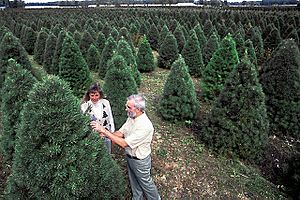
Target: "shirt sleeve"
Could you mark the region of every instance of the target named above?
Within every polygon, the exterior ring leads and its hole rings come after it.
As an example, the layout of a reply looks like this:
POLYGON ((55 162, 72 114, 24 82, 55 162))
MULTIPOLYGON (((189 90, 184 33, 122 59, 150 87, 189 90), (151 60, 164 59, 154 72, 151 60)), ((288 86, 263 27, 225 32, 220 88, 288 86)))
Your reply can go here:
POLYGON ((129 118, 128 117, 126 121, 119 130, 121 133, 126 134, 127 134, 128 130, 128 125, 129 121, 128 123, 129 118))
POLYGON ((111 128, 109 129, 111 129, 110 132, 115 132, 115 128, 114 121, 111 108, 109 101, 107 101, 108 113, 108 117, 111 128))
POLYGON ((81 106, 81 112, 84 113, 86 112, 84 111, 86 111, 88 107, 88 103, 86 102, 84 103, 82 103, 81 106))

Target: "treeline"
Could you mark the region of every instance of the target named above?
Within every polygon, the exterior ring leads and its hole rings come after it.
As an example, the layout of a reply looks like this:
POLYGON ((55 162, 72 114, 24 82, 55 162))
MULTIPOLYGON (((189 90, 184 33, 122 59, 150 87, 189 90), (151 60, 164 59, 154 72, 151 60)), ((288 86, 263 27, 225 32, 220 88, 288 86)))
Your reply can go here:
MULTIPOLYGON (((2 153, 7 161, 12 164, 12 174, 9 178, 5 194, 10 198, 16 197, 11 195, 34 195, 47 194, 49 198, 61 197, 63 191, 46 182, 56 180, 62 183, 70 174, 75 176, 64 188, 68 194, 78 197, 88 195, 83 184, 87 177, 78 177, 80 162, 65 160, 66 153, 76 147, 82 149, 83 138, 89 143, 96 140, 89 134, 88 130, 72 129, 73 126, 87 123, 74 108, 79 107, 75 97, 80 98, 93 79, 91 73, 97 73, 104 82, 103 89, 111 103, 116 125, 119 128, 127 117, 123 111, 127 96, 138 91, 142 82, 140 73, 150 73, 157 67, 171 70, 157 107, 162 119, 174 122, 181 121, 192 125, 194 132, 198 139, 215 152, 230 157, 238 158, 251 162, 257 162, 264 158, 269 138, 274 136, 294 142, 292 148, 294 153, 280 175, 276 184, 284 184, 295 197, 299 196, 299 150, 294 146, 299 145, 300 131, 300 55, 299 51, 300 39, 300 14, 296 10, 230 9, 143 8, 135 9, 105 8, 90 9, 38 10, 5 11, 0 13, 0 60, 2 96, 3 133, 1 137, 2 153), (34 60, 41 65, 49 76, 30 78, 32 89, 8 88, 16 85, 16 79, 11 72, 17 68, 33 71, 28 58, 28 54, 33 55, 34 60), (44 158, 44 154, 63 164, 66 174, 60 174, 54 163, 44 158), (15 99, 8 95, 18 95, 20 90, 28 92, 17 106, 11 101, 15 99), (11 119, 18 119, 21 124, 15 132, 15 124, 11 124, 11 119), (41 166, 49 161, 49 171, 39 171, 41 166), (200 80, 196 88, 191 78, 200 80), (54 177, 46 177, 50 170, 54 177), (153 56, 152 50, 158 54, 157 59, 153 56), (11 117, 11 110, 17 110, 15 114, 11 117), (75 164, 69 168, 68 162, 75 164), (57 139, 51 135, 59 134, 57 139), (65 128, 64 124, 72 124, 65 128)), ((96 160, 106 156, 91 153, 96 160)), ((115 166, 108 158, 106 167, 115 166)), ((97 152, 98 145, 88 151, 97 152)), ((102 177, 94 182, 108 180, 102 177)), ((116 195, 113 189, 108 194, 116 195)))

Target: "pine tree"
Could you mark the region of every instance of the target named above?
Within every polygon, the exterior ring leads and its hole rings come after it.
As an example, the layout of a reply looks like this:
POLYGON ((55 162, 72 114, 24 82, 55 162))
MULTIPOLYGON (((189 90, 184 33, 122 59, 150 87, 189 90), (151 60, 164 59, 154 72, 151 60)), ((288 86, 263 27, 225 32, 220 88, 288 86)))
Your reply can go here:
POLYGON ((17 137, 15 159, 12 169, 12 173, 9 177, 5 193, 6 199, 100 199, 121 199, 124 195, 124 177, 120 169, 115 162, 108 154, 103 143, 98 134, 91 131, 88 125, 90 120, 79 112, 80 105, 78 99, 72 93, 67 83, 54 76, 48 76, 43 81, 35 84, 29 94, 28 99, 21 114, 21 120, 20 125, 17 131, 17 137))
POLYGON ((89 34, 90 34, 93 39, 93 41, 97 38, 97 34, 92 26, 88 26, 88 28, 86 29, 89 34))
POLYGON ((249 39, 245 41, 245 47, 247 51, 249 57, 249 61, 256 66, 258 66, 257 61, 256 52, 255 54, 255 49, 254 49, 252 41, 249 39))
POLYGON ((147 36, 148 35, 148 31, 149 31, 147 26, 145 22, 144 24, 142 21, 141 26, 139 30, 139 36, 141 37, 145 35, 147 36))
POLYGON ((79 45, 81 52, 85 59, 87 58, 88 49, 90 48, 91 44, 95 43, 94 42, 94 40, 90 33, 88 31, 84 31, 84 32, 81 38, 79 45))
POLYGON ((249 39, 253 42, 253 44, 257 58, 260 61, 264 59, 264 54, 265 50, 264 49, 264 45, 261 32, 258 27, 254 27, 252 28, 251 28, 249 32, 250 32, 250 35, 249 39))
POLYGON ((112 57, 116 47, 117 47, 116 41, 112 38, 114 37, 109 36, 106 41, 104 49, 103 49, 100 57, 100 61, 98 69, 99 77, 103 79, 105 76, 107 69, 108 65, 107 64, 108 62, 112 57))
POLYGON ((98 64, 99 64, 100 56, 99 52, 95 46, 94 44, 91 44, 89 49, 88 50, 87 54, 86 59, 87 64, 90 70, 95 70, 93 71, 97 70, 98 64))
POLYGON ((139 40, 139 36, 138 29, 134 23, 131 23, 130 26, 130 30, 129 30, 131 37, 132 40, 134 45, 137 45, 139 40))
POLYGON ((47 31, 43 28, 38 34, 37 39, 35 44, 34 53, 34 57, 35 61, 39 64, 43 64, 43 56, 45 49, 46 41, 48 37, 48 35, 47 31))
POLYGON ((22 43, 24 47, 28 53, 28 54, 32 55, 34 52, 34 45, 36 41, 37 37, 37 35, 35 31, 30 27, 28 27, 27 26, 26 31, 24 38, 24 41, 22 43))
POLYGON ((177 20, 173 18, 174 19, 172 19, 169 21, 167 22, 169 22, 168 25, 170 32, 174 33, 175 30, 178 25, 178 21, 177 20))
POLYGON ((277 48, 277 47, 282 41, 282 39, 280 35, 280 31, 276 28, 272 28, 274 29, 271 29, 270 33, 264 38, 264 46, 265 48, 269 48, 271 51, 277 48))
POLYGON ((97 38, 95 42, 95 46, 98 48, 99 54, 101 54, 103 49, 104 49, 106 40, 105 35, 101 32, 99 32, 97 38))
POLYGON ((74 24, 72 23, 70 23, 67 27, 67 31, 73 34, 74 34, 77 29, 76 28, 74 24))
POLYGON ((118 39, 119 35, 119 33, 117 29, 113 26, 110 33, 110 36, 113 37, 114 40, 116 41, 118 39))
POLYGON ((63 46, 60 58, 59 69, 59 76, 69 83, 71 88, 73 91, 74 95, 78 97, 82 97, 82 96, 86 90, 87 87, 91 84, 92 80, 91 74, 88 67, 86 62, 83 57, 78 46, 74 41, 72 37, 68 34, 67 34, 64 40, 63 45, 63 46))
POLYGON ((119 36, 118 40, 122 37, 126 39, 124 40, 128 40, 129 38, 129 32, 127 28, 126 27, 122 27, 119 31, 119 36))
POLYGON ((10 29, 3 25, 3 26, 0 27, 0 44, 4 36, 7 32, 10 32, 10 29))
POLYGON ((196 34, 194 30, 191 30, 190 35, 182 51, 182 55, 184 58, 189 70, 190 75, 198 77, 200 77, 204 68, 203 60, 201 51, 198 39, 196 34))
POLYGON ((260 78, 266 98, 266 102, 269 116, 272 133, 282 136, 290 136, 300 139, 300 53, 296 43, 291 39, 287 40, 284 40, 273 54, 270 60, 263 68, 260 78))
POLYGON ((299 47, 300 45, 300 40, 297 32, 295 28, 294 27, 287 37, 288 38, 294 39, 296 44, 298 44, 299 47))
MULTIPOLYGON (((200 24, 197 24, 194 28, 194 30, 196 33, 199 43, 199 44, 201 48, 206 44, 207 40, 206 35, 209 35, 207 36, 212 35, 210 34, 214 31, 207 30, 208 32, 207 34, 204 29, 203 31, 200 24)), ((209 19, 208 21, 210 21, 209 19)))
POLYGON ((181 53, 183 49, 186 42, 186 41, 182 28, 183 27, 179 24, 176 28, 174 32, 174 35, 176 39, 178 45, 178 49, 179 53, 181 53))
POLYGON ((57 38, 59 33, 62 29, 63 29, 61 24, 60 23, 56 23, 56 24, 52 26, 50 32, 52 32, 57 38))
POLYGON ((4 36, 0 44, 0 87, 1 89, 4 82, 9 59, 12 58, 24 68, 28 70, 31 70, 31 66, 30 61, 29 61, 27 52, 21 44, 18 38, 16 38, 11 32, 7 32, 4 36))
POLYGON ((105 22, 105 23, 101 31, 105 36, 107 39, 109 36, 109 35, 111 32, 112 27, 110 26, 108 22, 105 22))
POLYGON ((159 108, 160 113, 163 118, 167 120, 173 121, 180 120, 178 121, 185 120, 193 120, 199 107, 199 103, 197 99, 194 85, 190 75, 188 71, 188 67, 185 63, 184 58, 180 55, 179 57, 172 65, 171 71, 169 75, 165 84, 162 97, 160 101, 159 108))
POLYGON ((23 45, 25 36, 27 26, 24 24, 23 23, 22 27, 19 39, 20 39, 20 40, 23 45))
POLYGON ((76 44, 79 45, 80 45, 81 39, 82 41, 82 36, 80 32, 78 30, 74 30, 76 31, 73 33, 73 38, 76 44))
POLYGON ((136 60, 134 55, 130 46, 125 40, 124 38, 121 38, 118 43, 117 50, 117 54, 123 56, 126 62, 126 65, 129 66, 133 74, 133 76, 135 80, 138 87, 140 86, 141 82, 141 76, 139 70, 138 71, 136 60))
POLYGON ((159 32, 155 24, 152 24, 149 30, 149 41, 151 48, 157 51, 159 48, 159 32))
POLYGON ((219 40, 216 33, 214 31, 210 36, 203 48, 203 62, 205 67, 209 62, 214 52, 218 49, 219 45, 219 40))
POLYGON ((245 52, 245 42, 243 37, 240 32, 237 32, 234 37, 235 43, 236 43, 236 47, 239 57, 243 57, 243 56, 245 52))
POLYGON ((218 96, 223 88, 225 82, 228 76, 235 67, 239 63, 239 59, 234 40, 229 33, 221 42, 220 46, 215 52, 212 57, 210 61, 206 67, 203 74, 201 82, 202 96, 207 100, 215 100, 218 96))
POLYGON ((126 103, 126 98, 131 95, 137 93, 137 86, 131 71, 125 60, 122 56, 115 54, 112 59, 108 63, 108 70, 105 77, 104 82, 103 89, 105 93, 109 98, 110 104, 111 102, 112 112, 114 116, 114 120, 116 129, 119 129, 126 120, 127 116, 126 112, 124 110, 124 106, 126 103))
POLYGON ((36 80, 30 72, 18 64, 16 63, 14 59, 9 59, 5 81, 3 85, 1 93, 3 94, 2 98, 1 109, 2 132, 0 138, 1 138, 0 142, 1 152, 5 161, 11 166, 14 152, 14 146, 16 138, 16 128, 20 121, 19 115, 24 103, 27 99, 27 95, 32 87, 36 80))
POLYGON ((201 127, 201 132, 199 136, 208 146, 219 153, 233 156, 248 160, 253 161, 261 156, 267 141, 268 128, 269 126, 267 116, 265 101, 265 96, 263 92, 261 84, 259 82, 257 72, 255 66, 246 59, 239 63, 228 78, 220 95, 209 114, 203 119, 199 119, 204 122, 201 127))
POLYGON ((169 33, 169 30, 167 26, 165 24, 162 28, 161 32, 160 30, 159 39, 159 49, 160 47, 163 43, 166 37, 169 33))
POLYGON ((162 44, 159 49, 158 66, 158 67, 170 69, 172 64, 178 57, 178 47, 176 39, 173 34, 169 32, 167 36, 165 38, 162 44))
POLYGON ((155 70, 154 56, 153 56, 151 48, 146 36, 145 36, 141 39, 140 44, 138 50, 136 62, 137 62, 137 66, 139 71, 142 72, 150 72, 155 70))
POLYGON ((14 33, 15 37, 20 38, 21 34, 21 30, 23 26, 23 24, 21 23, 16 23, 14 28, 13 31, 13 35, 14 33))
POLYGON ((48 74, 49 72, 49 74, 58 75, 59 73, 59 60, 62 50, 63 46, 63 42, 66 36, 66 33, 63 29, 59 34, 57 40, 55 50, 54 56, 52 62, 52 68, 47 70, 49 70, 48 74))
POLYGON ((57 38, 54 34, 50 33, 48 36, 45 47, 45 49, 43 57, 43 66, 47 73, 51 74, 52 65, 52 61, 54 57, 55 51, 56 46, 57 38))

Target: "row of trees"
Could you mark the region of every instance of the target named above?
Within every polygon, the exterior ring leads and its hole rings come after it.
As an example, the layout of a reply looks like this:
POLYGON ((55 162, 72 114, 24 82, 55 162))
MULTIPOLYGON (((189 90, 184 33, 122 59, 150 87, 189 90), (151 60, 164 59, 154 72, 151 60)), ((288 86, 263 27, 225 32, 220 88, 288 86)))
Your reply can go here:
POLYGON ((87 66, 75 65, 85 63, 80 51, 78 46, 74 43, 73 38, 65 34, 59 65, 64 70, 60 70, 60 78, 53 76, 38 77, 38 81, 32 73, 32 68, 27 53, 19 41, 11 32, 6 32, 0 44, 0 64, 2 72, 1 95, 1 128, 1 152, 7 165, 11 166, 11 173, 7 181, 4 195, 4 199, 27 199, 31 198, 60 199, 80 199, 84 198, 95 199, 120 199, 124 198, 125 189, 124 176, 119 167, 107 152, 98 134, 94 133, 89 127, 89 119, 80 113, 79 99, 75 96, 80 92, 82 88, 70 87, 72 80, 70 74, 74 74, 76 68, 71 72, 70 66, 81 67, 81 74, 75 76, 84 83, 90 80, 90 76, 84 76, 84 69, 89 73, 87 66))
MULTIPOLYGON (((64 29, 61 24, 47 28, 47 18, 40 22, 40 26, 46 25, 37 34, 34 47, 31 52, 38 63, 42 64, 47 73, 57 75, 67 81, 76 97, 80 97, 87 86, 92 81, 90 70, 95 71, 104 82, 103 88, 111 102, 117 128, 126 120, 123 109, 127 96, 138 91, 138 87, 141 83, 140 72, 150 72, 155 69, 154 60, 151 48, 158 51, 157 65, 162 68, 171 69, 160 100, 159 108, 161 116, 166 120, 177 121, 192 120, 196 123, 195 130, 202 142, 203 141, 211 148, 220 153, 253 161, 261 156, 267 144, 268 135, 276 134, 282 137, 288 136, 299 140, 299 66, 298 34, 295 28, 299 22, 299 14, 287 19, 290 26, 281 23, 280 16, 270 27, 262 20, 254 21, 252 25, 246 12, 241 14, 229 11, 226 15, 230 20, 226 25, 223 18, 213 24, 209 17, 214 16, 218 17, 218 13, 202 12, 197 13, 209 18, 204 21, 200 18, 194 26, 190 23, 182 21, 172 10, 168 12, 179 18, 169 21, 165 15, 154 15, 154 20, 148 19, 141 22, 133 18, 128 18, 134 22, 117 29, 122 22, 109 21, 105 9, 106 22, 96 21, 92 18, 80 23, 71 22, 64 29), (191 77, 200 78, 200 87, 201 91, 198 97, 191 77), (199 110, 204 103, 207 107, 206 112, 194 120, 199 110), (293 37, 284 41, 281 35, 285 38, 293 37), (228 30, 223 29, 227 24, 228 30)), ((2 85, 6 79, 8 58, 13 58, 25 66, 28 59, 26 52, 20 43, 26 45, 26 29, 35 31, 34 24, 25 23, 20 32, 17 21, 7 20, 1 29, 2 41, 0 47, 1 59, 2 85), (19 33, 20 41, 10 32, 19 33)), ((127 11, 119 10, 111 10, 110 15, 119 14, 127 17, 127 11)), ((139 17, 140 11, 134 10, 133 15, 139 17)), ((153 10, 157 14, 163 14, 158 10, 153 10)), ((23 14, 14 17, 27 16, 23 14)), ((295 185, 300 183, 295 180, 295 185)), ((153 14, 149 11, 149 17, 153 14)))

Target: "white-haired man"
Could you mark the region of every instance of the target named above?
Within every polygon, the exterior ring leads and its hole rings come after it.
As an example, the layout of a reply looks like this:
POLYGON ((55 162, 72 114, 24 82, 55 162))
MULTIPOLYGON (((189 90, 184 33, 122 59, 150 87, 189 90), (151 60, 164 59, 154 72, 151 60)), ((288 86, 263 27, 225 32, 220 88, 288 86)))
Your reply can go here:
POLYGON ((145 112, 145 100, 142 95, 136 94, 130 96, 127 98, 126 109, 128 117, 127 121, 123 125, 118 131, 112 133, 96 122, 91 122, 91 127, 97 131, 101 134, 105 135, 109 138, 115 143, 125 149, 126 157, 127 161, 128 171, 132 193, 132 200, 138 200, 143 199, 143 193, 148 200, 160 200, 160 197, 157 188, 152 179, 150 174, 151 168, 151 143, 154 131, 152 123, 149 119, 145 112))

